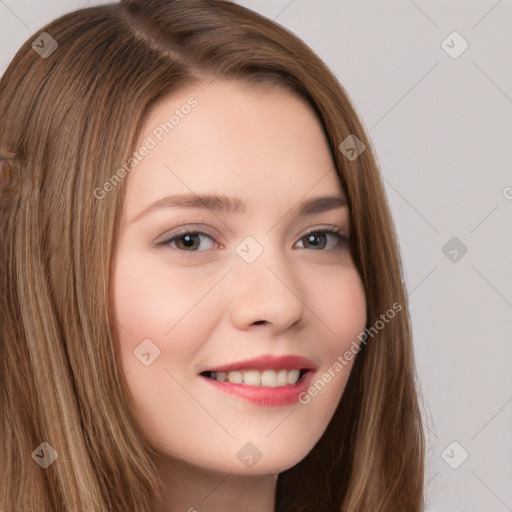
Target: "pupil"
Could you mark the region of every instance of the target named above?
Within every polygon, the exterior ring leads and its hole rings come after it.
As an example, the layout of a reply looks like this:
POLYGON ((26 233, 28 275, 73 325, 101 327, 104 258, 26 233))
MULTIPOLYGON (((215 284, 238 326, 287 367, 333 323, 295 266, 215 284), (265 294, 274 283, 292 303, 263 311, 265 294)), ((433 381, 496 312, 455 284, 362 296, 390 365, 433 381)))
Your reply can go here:
POLYGON ((315 239, 319 238, 320 234, 310 234, 308 237, 308 243, 313 243, 314 246, 315 244, 315 239))
POLYGON ((185 246, 189 248, 193 246, 194 245, 194 241, 190 235, 184 235, 182 238, 183 241, 184 239, 185 246))

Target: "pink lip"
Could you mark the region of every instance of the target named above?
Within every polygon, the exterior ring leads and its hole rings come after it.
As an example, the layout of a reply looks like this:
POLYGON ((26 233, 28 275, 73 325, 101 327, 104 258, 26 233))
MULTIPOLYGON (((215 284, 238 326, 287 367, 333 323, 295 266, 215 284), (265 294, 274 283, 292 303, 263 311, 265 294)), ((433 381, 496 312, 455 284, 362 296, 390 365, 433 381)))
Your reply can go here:
POLYGON ((306 393, 309 388, 316 373, 315 371, 307 371, 303 376, 296 384, 277 387, 253 386, 240 383, 221 382, 207 377, 202 377, 213 386, 219 390, 238 396, 252 403, 263 406, 272 407, 280 407, 294 404, 298 402, 301 394, 306 393))
POLYGON ((267 369, 276 370, 285 369, 289 370, 294 369, 317 370, 318 366, 314 361, 309 358, 301 356, 291 355, 281 356, 266 355, 255 358, 227 364, 207 369, 208 371, 221 372, 227 372, 239 370, 263 370, 267 369))
POLYGON ((206 370, 214 372, 227 372, 241 370, 265 370, 298 369, 307 371, 297 383, 293 385, 280 386, 274 387, 247 385, 243 383, 222 382, 203 376, 210 384, 220 390, 239 397, 258 405, 273 407, 291 405, 298 402, 301 394, 307 391, 319 366, 310 358, 292 355, 282 356, 265 355, 260 357, 219 366, 206 370))

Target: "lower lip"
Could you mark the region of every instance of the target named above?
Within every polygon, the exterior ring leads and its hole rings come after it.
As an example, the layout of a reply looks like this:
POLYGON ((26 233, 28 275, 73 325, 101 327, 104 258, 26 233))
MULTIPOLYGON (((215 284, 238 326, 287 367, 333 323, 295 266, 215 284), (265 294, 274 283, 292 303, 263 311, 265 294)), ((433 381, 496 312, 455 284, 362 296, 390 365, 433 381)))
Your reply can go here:
POLYGON ((248 385, 240 383, 221 382, 211 378, 202 376, 202 378, 207 380, 211 385, 224 392, 238 396, 254 404, 270 407, 281 407, 296 404, 299 400, 299 396, 309 388, 315 372, 309 370, 296 384, 292 385, 273 387, 248 385))

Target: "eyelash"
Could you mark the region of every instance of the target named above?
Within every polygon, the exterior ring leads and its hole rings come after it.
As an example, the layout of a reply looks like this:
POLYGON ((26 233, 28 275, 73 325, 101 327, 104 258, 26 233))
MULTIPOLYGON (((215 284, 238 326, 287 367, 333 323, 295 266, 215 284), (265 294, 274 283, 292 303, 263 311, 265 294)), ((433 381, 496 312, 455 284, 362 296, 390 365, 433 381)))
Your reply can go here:
MULTIPOLYGON (((320 249, 319 252, 324 252, 338 250, 345 247, 349 241, 349 237, 343 233, 340 229, 336 227, 325 229, 312 229, 301 237, 300 240, 302 240, 313 234, 326 233, 335 236, 338 240, 338 246, 331 249, 320 249)), ((158 246, 167 246, 174 241, 185 235, 205 235, 215 241, 215 236, 210 232, 192 228, 183 228, 164 240, 155 244, 158 246)), ((203 252, 205 251, 188 251, 175 248, 181 252, 191 254, 203 252)))

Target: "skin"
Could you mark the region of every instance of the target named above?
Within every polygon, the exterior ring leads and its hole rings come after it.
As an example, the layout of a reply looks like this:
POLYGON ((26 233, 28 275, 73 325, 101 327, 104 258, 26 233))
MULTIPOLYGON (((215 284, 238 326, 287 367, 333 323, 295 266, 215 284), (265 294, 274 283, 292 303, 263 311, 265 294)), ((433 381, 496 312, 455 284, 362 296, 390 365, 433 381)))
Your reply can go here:
POLYGON ((354 360, 348 363, 307 405, 297 403, 283 407, 263 407, 219 391, 198 374, 205 369, 265 354, 295 354, 309 357, 319 365, 318 378, 348 349, 366 325, 366 309, 364 288, 347 246, 324 231, 316 238, 305 237, 310 229, 336 227, 349 236, 349 212, 347 206, 306 217, 297 216, 297 204, 313 197, 343 193, 322 127, 310 106, 292 93, 264 86, 251 86, 217 79, 203 91, 204 86, 190 88, 158 105, 147 120, 140 142, 193 95, 199 103, 129 174, 114 265, 112 297, 116 317, 121 358, 141 430, 160 456, 154 458, 167 488, 165 502, 155 503, 154 512, 228 512, 242 509, 246 512, 272 512, 274 508, 277 475, 301 461, 321 438, 342 396, 354 360), (169 194, 218 193, 241 198, 248 207, 243 215, 198 208, 160 208, 134 220, 148 205, 169 194), (249 235, 263 248, 263 253, 250 265, 234 250, 249 235), (160 349, 160 355, 147 367, 133 354, 139 344, 148 337, 160 349), (193 235, 187 246, 182 235, 163 247, 153 243, 170 238, 179 226, 206 228, 213 235, 193 235), (249 468, 236 455, 248 441, 255 445, 263 457, 249 468))

